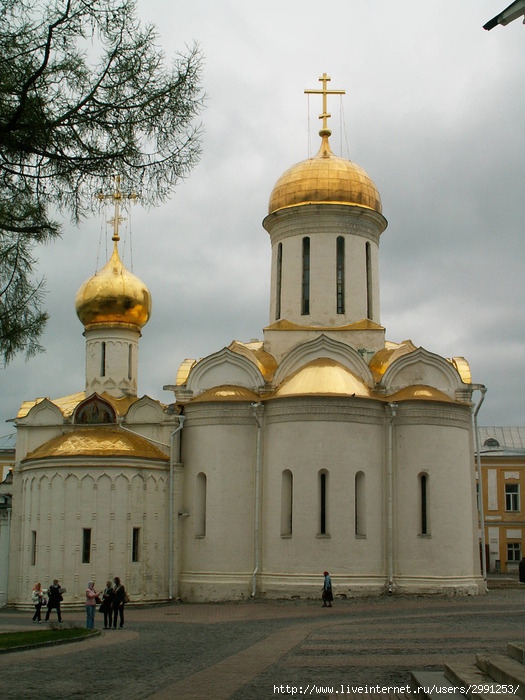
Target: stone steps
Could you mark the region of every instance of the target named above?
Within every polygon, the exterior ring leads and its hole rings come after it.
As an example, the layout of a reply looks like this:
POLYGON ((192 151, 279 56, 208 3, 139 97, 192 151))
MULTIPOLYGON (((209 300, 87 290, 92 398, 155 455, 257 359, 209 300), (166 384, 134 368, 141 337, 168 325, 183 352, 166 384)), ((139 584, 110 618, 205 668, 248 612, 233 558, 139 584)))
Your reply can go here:
POLYGON ((468 698, 472 700, 511 700, 515 697, 525 700, 525 644, 507 644, 507 654, 477 654, 474 664, 445 664, 442 671, 431 672, 417 671, 411 672, 411 686, 418 696, 427 700, 440 700, 445 696, 452 699, 468 698))

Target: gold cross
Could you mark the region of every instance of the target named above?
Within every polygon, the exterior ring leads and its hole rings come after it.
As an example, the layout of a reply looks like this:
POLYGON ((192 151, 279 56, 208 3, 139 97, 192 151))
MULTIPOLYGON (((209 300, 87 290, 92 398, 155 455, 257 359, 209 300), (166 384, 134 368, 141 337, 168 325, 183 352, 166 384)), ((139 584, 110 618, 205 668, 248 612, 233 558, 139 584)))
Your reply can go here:
POLYGON ((325 134, 330 135, 331 133, 327 126, 327 119, 331 117, 331 114, 327 112, 327 95, 334 95, 338 94, 341 95, 345 94, 345 90, 327 90, 327 83, 332 79, 325 73, 319 78, 323 85, 323 89, 313 90, 314 89, 304 91, 305 94, 323 94, 323 113, 318 118, 323 119, 323 123, 321 135, 325 134))
POLYGON ((120 175, 115 175, 115 187, 113 193, 109 194, 105 194, 102 192, 97 193, 97 198, 102 201, 106 199, 113 199, 115 207, 114 217, 107 222, 113 224, 113 232, 112 241, 117 242, 120 240, 119 231, 119 224, 126 220, 119 214, 120 202, 123 199, 136 199, 140 196, 133 192, 125 193, 120 190, 120 175))

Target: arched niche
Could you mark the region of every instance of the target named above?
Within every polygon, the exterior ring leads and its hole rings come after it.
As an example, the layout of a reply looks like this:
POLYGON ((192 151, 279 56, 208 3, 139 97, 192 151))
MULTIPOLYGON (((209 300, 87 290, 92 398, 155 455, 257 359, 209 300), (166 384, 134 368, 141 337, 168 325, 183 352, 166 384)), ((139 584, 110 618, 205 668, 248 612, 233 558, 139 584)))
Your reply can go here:
POLYGON ((381 381, 380 386, 386 394, 390 395, 406 387, 417 385, 422 385, 437 388, 451 398, 455 398, 455 391, 464 386, 458 371, 449 361, 420 347, 414 351, 395 360, 387 369, 381 381))
POLYGON ((260 371, 250 360, 226 348, 201 360, 192 367, 186 383, 186 389, 196 395, 215 386, 230 385, 241 386, 251 390, 256 390, 265 385, 264 379, 260 371))
POLYGON ((158 424, 165 418, 165 414, 162 405, 157 401, 148 396, 144 396, 135 402, 129 409, 126 415, 126 423, 131 424, 158 424))
POLYGON ((353 374, 362 379, 367 386, 372 387, 374 382, 371 372, 363 358, 353 347, 339 342, 325 335, 321 335, 313 340, 299 345, 292 349, 279 366, 275 373, 273 382, 276 387, 286 378, 311 361, 323 357, 331 359, 347 367, 353 374))
POLYGON ((73 423, 86 425, 109 424, 114 424, 117 422, 116 417, 116 413, 112 405, 107 401, 95 393, 80 403, 76 408, 73 415, 73 423))

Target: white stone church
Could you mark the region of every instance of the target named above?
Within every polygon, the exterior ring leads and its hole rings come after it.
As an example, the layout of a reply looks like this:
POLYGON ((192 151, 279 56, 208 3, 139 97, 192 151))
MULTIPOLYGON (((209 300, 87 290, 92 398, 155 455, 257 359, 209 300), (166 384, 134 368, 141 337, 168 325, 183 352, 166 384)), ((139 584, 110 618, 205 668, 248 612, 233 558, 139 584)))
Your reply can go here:
POLYGON ((118 223, 113 236, 114 250, 110 262, 80 287, 75 306, 86 337, 86 383, 82 391, 59 399, 24 401, 15 421, 18 433, 14 474, 8 600, 13 605, 26 604, 34 582, 58 578, 67 591, 65 604, 83 602, 86 581, 120 576, 134 602, 238 600, 253 597, 319 597, 323 570, 330 570, 336 595, 399 593, 478 593, 484 590, 480 569, 472 431, 472 384, 468 363, 462 357, 444 358, 410 342, 387 342, 380 318, 378 259, 380 238, 387 226, 378 190, 363 168, 332 153, 327 125, 327 77, 323 75, 323 123, 318 154, 291 167, 275 183, 263 223, 271 242, 270 317, 261 342, 235 342, 200 360, 185 360, 179 369, 170 406, 148 396, 138 397, 139 340, 150 315, 151 301, 147 286, 123 267, 118 251, 118 223))

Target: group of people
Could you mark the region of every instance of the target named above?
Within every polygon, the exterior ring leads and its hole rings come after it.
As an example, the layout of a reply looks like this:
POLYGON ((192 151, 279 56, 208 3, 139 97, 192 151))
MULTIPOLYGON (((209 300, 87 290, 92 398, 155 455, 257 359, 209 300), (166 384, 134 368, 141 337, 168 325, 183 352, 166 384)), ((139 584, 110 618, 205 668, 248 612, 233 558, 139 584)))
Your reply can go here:
MULTIPOLYGON (((97 605, 101 605, 99 609, 104 615, 104 629, 116 629, 118 621, 120 629, 124 624, 124 606, 130 600, 118 576, 112 582, 108 580, 103 592, 99 593, 95 590, 93 581, 89 582, 86 591, 86 599, 85 603, 86 613, 86 625, 87 629, 93 629, 97 605)), ((62 622, 61 604, 65 590, 56 578, 47 590, 43 588, 40 582, 36 583, 31 593, 31 597, 35 610, 32 620, 38 623, 42 623, 42 608, 47 607, 45 622, 49 621, 51 610, 56 609, 58 621, 62 622)))
MULTIPOLYGON (((121 629, 124 624, 124 606, 130 600, 119 577, 115 577, 113 583, 108 580, 102 593, 98 593, 94 587, 94 581, 89 581, 86 591, 86 626, 89 630, 94 628, 95 615, 97 605, 101 605, 99 609, 104 615, 104 629, 117 629, 117 621, 121 629)), ((35 612, 32 621, 41 623, 41 608, 47 604, 45 622, 49 620, 51 610, 56 609, 59 623, 62 619, 60 604, 65 589, 61 588, 56 578, 47 590, 43 589, 40 582, 35 584, 32 593, 32 600, 35 607, 35 612)), ((325 571, 322 594, 323 607, 332 607, 333 596, 331 579, 329 572, 325 571)), ((524 580, 525 578, 525 557, 524 559, 524 580)))
POLYGON ((99 593, 95 590, 93 581, 90 581, 86 590, 86 626, 89 630, 94 628, 95 615, 97 605, 100 605, 99 611, 103 613, 104 617, 104 629, 117 629, 117 621, 121 629, 124 624, 124 605, 130 601, 125 589, 119 577, 115 577, 113 582, 107 581, 103 592, 99 593))
POLYGON ((58 621, 62 622, 61 604, 65 590, 60 586, 59 582, 56 578, 47 589, 43 589, 40 582, 36 583, 34 587, 31 595, 35 610, 32 620, 35 622, 42 623, 41 612, 42 607, 47 607, 45 622, 49 621, 51 610, 55 609, 57 613, 58 621))

